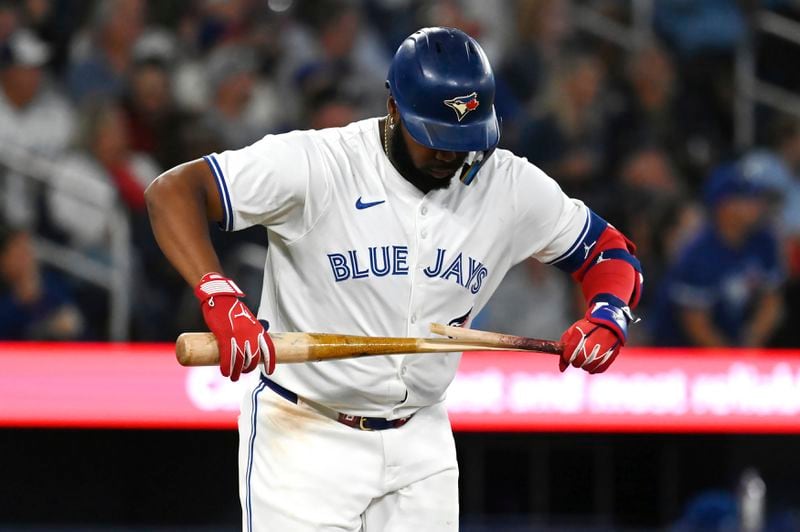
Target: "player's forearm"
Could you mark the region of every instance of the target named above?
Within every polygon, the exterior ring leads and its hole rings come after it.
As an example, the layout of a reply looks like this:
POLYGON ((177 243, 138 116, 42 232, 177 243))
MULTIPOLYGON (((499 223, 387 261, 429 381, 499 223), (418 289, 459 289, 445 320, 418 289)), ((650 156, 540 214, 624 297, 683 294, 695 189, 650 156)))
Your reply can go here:
POLYGON ((782 302, 778 293, 767 293, 760 301, 745 337, 745 345, 755 347, 759 347, 764 345, 774 330, 779 320, 782 310, 782 302))
POLYGON ((204 274, 211 271, 221 271, 220 262, 211 242, 208 231, 208 214, 206 192, 189 174, 190 170, 179 167, 162 175, 147 188, 145 195, 151 226, 160 248, 167 258, 189 284, 195 286, 204 274))
POLYGON ((728 346, 730 342, 714 325, 707 311, 703 310, 691 310, 685 309, 680 311, 680 318, 683 328, 692 344, 699 347, 719 347, 728 346))

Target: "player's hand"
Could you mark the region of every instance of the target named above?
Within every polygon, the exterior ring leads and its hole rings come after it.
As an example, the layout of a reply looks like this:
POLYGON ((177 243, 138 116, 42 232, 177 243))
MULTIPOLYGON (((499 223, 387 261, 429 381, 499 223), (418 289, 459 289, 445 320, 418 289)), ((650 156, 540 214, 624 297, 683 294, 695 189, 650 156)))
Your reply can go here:
POLYGON ((221 373, 233 381, 237 381, 242 373, 246 373, 256 368, 262 357, 266 373, 270 374, 274 371, 275 361, 275 353, 273 343, 266 331, 268 324, 258 321, 246 305, 239 299, 245 295, 234 282, 218 273, 206 273, 195 288, 195 294, 200 301, 204 319, 211 332, 215 335, 219 347, 221 373))
POLYGON ((581 368, 590 373, 599 373, 605 371, 613 362, 626 342, 628 325, 633 319, 630 309, 620 300, 612 296, 601 300, 596 299, 588 310, 584 318, 576 322, 563 333, 561 340, 565 346, 559 362, 559 368, 562 373, 570 365, 581 368))

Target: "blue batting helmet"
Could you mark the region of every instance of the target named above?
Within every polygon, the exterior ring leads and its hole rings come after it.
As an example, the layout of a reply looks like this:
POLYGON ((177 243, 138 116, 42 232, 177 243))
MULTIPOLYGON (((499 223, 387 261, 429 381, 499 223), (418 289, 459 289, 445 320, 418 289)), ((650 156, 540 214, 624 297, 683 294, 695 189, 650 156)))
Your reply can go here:
POLYGON ((474 39, 458 29, 438 27, 420 29, 405 39, 395 54, 388 73, 387 85, 397 105, 403 124, 416 142, 433 149, 463 152, 489 152, 499 143, 500 131, 494 106, 495 82, 493 73, 485 53, 474 39))

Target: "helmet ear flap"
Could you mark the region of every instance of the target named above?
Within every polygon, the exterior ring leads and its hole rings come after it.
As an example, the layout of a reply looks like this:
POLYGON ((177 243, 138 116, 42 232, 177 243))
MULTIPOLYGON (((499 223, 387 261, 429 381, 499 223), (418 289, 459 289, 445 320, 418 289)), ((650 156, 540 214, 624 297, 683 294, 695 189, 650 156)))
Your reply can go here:
MULTIPOLYGON (((471 152, 467 157, 460 173, 459 176, 460 181, 465 185, 470 185, 479 171, 485 163, 492 155, 496 148, 496 146, 481 152, 471 152)), ((502 125, 502 119, 498 119, 498 128, 501 129, 502 125)))
POLYGON ((491 156, 496 148, 492 148, 481 152, 470 152, 465 161, 459 176, 460 181, 465 185, 471 184, 478 172, 483 165, 491 156))

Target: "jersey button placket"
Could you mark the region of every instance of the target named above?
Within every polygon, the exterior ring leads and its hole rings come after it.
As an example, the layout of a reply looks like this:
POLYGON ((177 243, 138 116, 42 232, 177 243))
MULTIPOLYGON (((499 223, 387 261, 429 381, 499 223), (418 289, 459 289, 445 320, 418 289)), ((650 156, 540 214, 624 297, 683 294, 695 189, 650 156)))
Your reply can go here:
MULTIPOLYGON (((416 216, 418 251, 418 257, 426 257, 425 260, 418 261, 418 284, 423 286, 429 282, 428 278, 424 273, 425 268, 430 266, 431 248, 434 247, 435 235, 428 229, 436 222, 437 212, 435 203, 431 203, 430 199, 426 197, 420 203, 418 207, 416 216)), ((419 321, 421 327, 427 322, 428 318, 425 312, 424 303, 425 290, 423 289, 418 291, 415 295, 412 308, 412 314, 409 318, 410 325, 413 326, 419 321)))
MULTIPOLYGON (((428 207, 424 202, 424 200, 419 209, 420 217, 422 217, 426 216, 428 212, 428 207)), ((428 234, 426 229, 422 228, 420 232, 420 238, 422 239, 426 239, 428 234)))
MULTIPOLYGON (((418 231, 418 242, 426 239, 428 235, 427 229, 423 227, 423 218, 429 211, 424 199, 417 210, 418 214, 416 219, 418 231)), ((424 266, 420 265, 419 258, 424 252, 424 247, 421 243, 417 248, 416 261, 415 268, 420 271, 424 269, 424 266)), ((409 323, 412 327, 416 324, 418 317, 417 311, 414 311, 409 317, 409 323)), ((416 308, 419 303, 418 299, 421 295, 412 292, 412 308, 416 308)), ((419 276, 415 276, 414 284, 418 285, 421 279, 419 276)), ((402 371, 404 372, 404 367, 402 371)))

